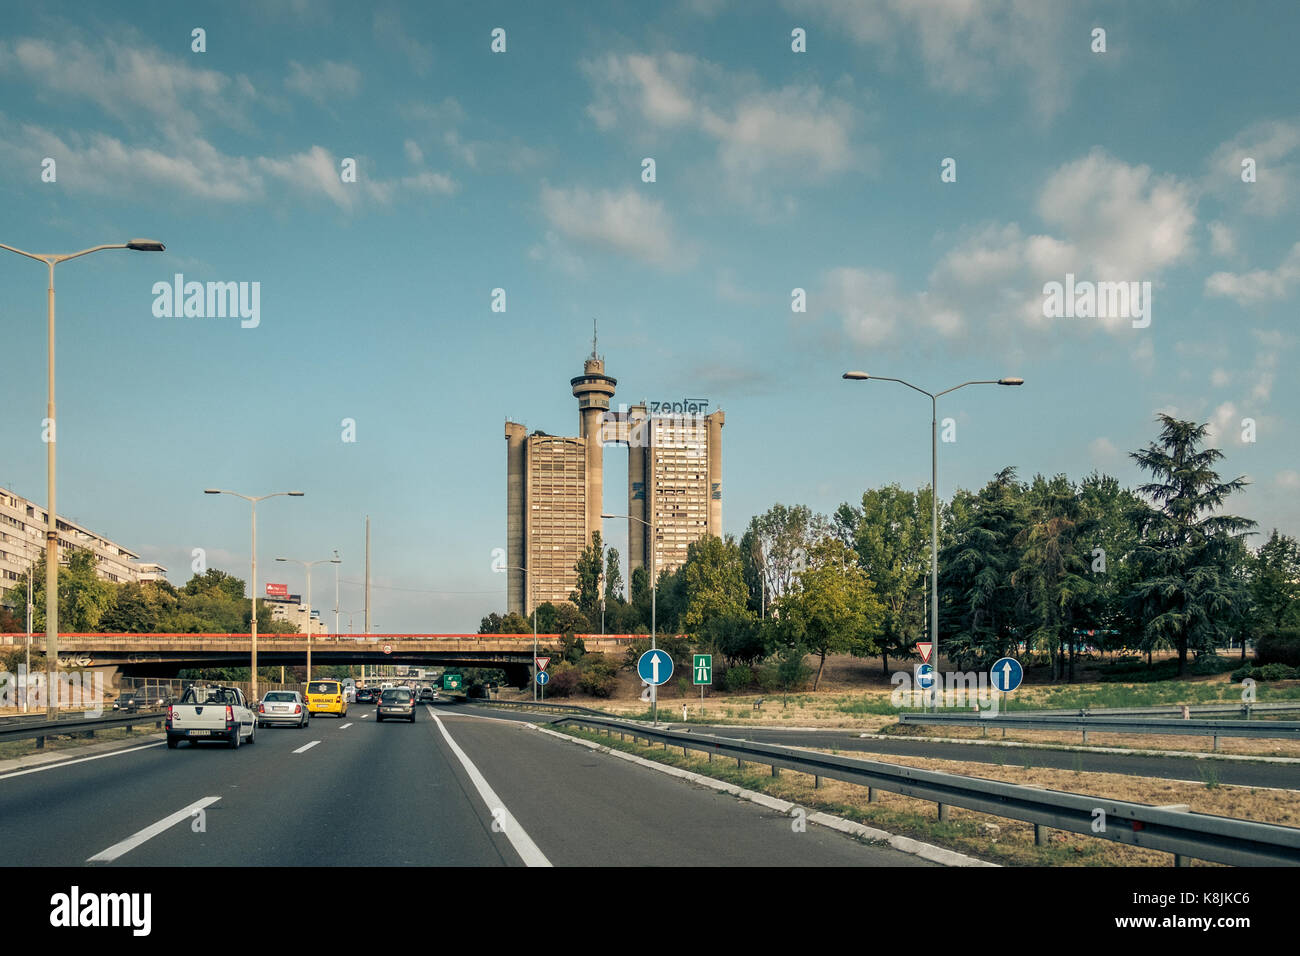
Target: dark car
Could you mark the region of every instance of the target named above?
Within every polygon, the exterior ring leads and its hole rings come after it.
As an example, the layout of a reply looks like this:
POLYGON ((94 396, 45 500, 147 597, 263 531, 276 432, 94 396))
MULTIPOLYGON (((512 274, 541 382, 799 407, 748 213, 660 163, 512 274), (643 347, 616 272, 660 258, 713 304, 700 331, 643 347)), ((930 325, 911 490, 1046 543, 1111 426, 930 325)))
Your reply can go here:
POLYGON ((385 718, 393 719, 406 719, 414 724, 416 717, 415 711, 416 703, 414 694, 408 687, 384 689, 381 693, 376 712, 376 720, 381 723, 385 718))
POLYGON ((129 713, 134 713, 139 711, 142 706, 147 706, 147 702, 142 696, 132 693, 127 693, 119 696, 113 703, 113 710, 129 713))
POLYGON ((356 690, 356 703, 375 703, 377 700, 377 694, 374 688, 363 687, 356 690))

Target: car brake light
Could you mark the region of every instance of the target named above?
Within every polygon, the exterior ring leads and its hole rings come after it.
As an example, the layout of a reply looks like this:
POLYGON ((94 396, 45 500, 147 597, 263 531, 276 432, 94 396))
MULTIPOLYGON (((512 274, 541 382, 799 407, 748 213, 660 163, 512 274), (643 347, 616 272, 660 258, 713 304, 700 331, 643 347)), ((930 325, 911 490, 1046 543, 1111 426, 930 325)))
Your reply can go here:
POLYGON ((295 705, 294 713, 296 714, 300 714, 301 712, 301 706, 299 705, 295 705))
POLYGON ((233 722, 233 705, 226 705, 225 709, 226 717, 226 722, 233 722))
POLYGON ((258 707, 258 712, 261 713, 265 713, 265 708, 264 704, 259 704, 258 707))

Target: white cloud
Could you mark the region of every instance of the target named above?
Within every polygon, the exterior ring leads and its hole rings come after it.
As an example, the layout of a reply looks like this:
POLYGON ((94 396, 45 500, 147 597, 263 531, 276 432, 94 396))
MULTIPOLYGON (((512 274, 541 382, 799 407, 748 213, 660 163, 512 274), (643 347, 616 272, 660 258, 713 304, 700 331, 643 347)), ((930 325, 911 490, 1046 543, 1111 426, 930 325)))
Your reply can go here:
POLYGON ((110 38, 91 45, 73 39, 54 42, 42 39, 28 38, 0 43, 0 74, 23 76, 40 96, 63 100, 82 99, 94 103, 111 116, 124 119, 141 112, 166 125, 178 126, 192 132, 200 127, 199 116, 215 117, 228 124, 244 125, 244 109, 257 98, 252 83, 243 74, 231 77, 217 71, 194 66, 155 47, 129 45, 110 38))
POLYGON ((404 27, 395 11, 376 11, 373 20, 373 33, 375 40, 385 47, 396 51, 406 58, 417 75, 426 77, 432 66, 434 58, 432 43, 422 43, 414 38, 416 31, 409 30, 404 27))
POLYGON ((1099 464, 1113 462, 1119 457, 1118 449, 1108 438, 1099 437, 1090 442, 1088 447, 1091 458, 1099 464))
POLYGON ((1232 377, 1230 373, 1221 368, 1215 368, 1211 374, 1210 381, 1212 386, 1217 388, 1226 387, 1231 381, 1232 377))
POLYGON ((859 43, 873 48, 874 58, 890 70, 902 49, 913 51, 923 62, 930 85, 940 91, 987 98, 1004 89, 1027 90, 1037 115, 1049 119, 1066 107, 1071 70, 1061 63, 1061 50, 1069 48, 1070 38, 1064 34, 1066 20, 1053 5, 1033 0, 786 0, 785 5, 792 13, 815 16, 859 43))
POLYGON ((904 328, 924 328, 944 338, 956 338, 963 334, 965 327, 961 312, 928 302, 926 294, 909 294, 899 290, 896 277, 887 271, 840 267, 826 272, 822 288, 812 299, 813 304, 841 317, 844 335, 858 346, 876 347, 897 344, 904 328))
POLYGON ((335 99, 355 97, 360 90, 361 80, 360 71, 349 64, 332 61, 324 61, 313 67, 306 67, 296 61, 289 61, 290 72, 285 82, 287 87, 322 104, 335 99))
POLYGON ((1297 242, 1275 270, 1258 269, 1245 273, 1217 272, 1206 278, 1205 293, 1211 296, 1230 298, 1243 306, 1284 299, 1291 293, 1293 287, 1300 284, 1300 242, 1297 242))
POLYGON ((1292 490, 1300 489, 1300 472, 1292 469, 1287 469, 1278 473, 1274 480, 1277 485, 1283 489, 1292 490))
POLYGON ((1253 124, 1215 150, 1208 162, 1209 170, 1204 181, 1205 190, 1246 213, 1269 217, 1288 211, 1300 201, 1300 190, 1296 186, 1300 173, 1300 119, 1261 121, 1253 124), (1242 182, 1242 160, 1252 158, 1256 165, 1256 181, 1251 183, 1242 182))
POLYGON ((406 157, 410 163, 417 165, 422 164, 424 157, 423 152, 418 145, 412 139, 407 139, 404 143, 404 150, 406 157))
POLYGON ((663 131, 699 132, 715 144, 718 167, 718 190, 763 212, 791 208, 792 198, 773 195, 797 183, 820 180, 850 170, 869 170, 879 162, 876 148, 852 141, 860 113, 850 100, 828 94, 820 86, 796 83, 777 89, 764 89, 753 75, 729 74, 715 64, 688 55, 671 52, 660 54, 611 54, 581 64, 595 95, 586 111, 600 129, 626 128, 643 137, 648 145, 662 142, 663 131))
POLYGON ((660 201, 647 199, 633 186, 617 192, 608 190, 592 191, 582 188, 558 189, 543 185, 540 198, 542 211, 553 228, 566 237, 592 247, 609 251, 665 269, 675 269, 686 265, 692 258, 675 235, 671 218, 660 201))
POLYGON ((1211 235, 1211 250, 1217 256, 1225 257, 1233 255, 1236 251, 1237 245, 1236 235, 1233 229, 1224 223, 1216 221, 1207 224, 1211 235))

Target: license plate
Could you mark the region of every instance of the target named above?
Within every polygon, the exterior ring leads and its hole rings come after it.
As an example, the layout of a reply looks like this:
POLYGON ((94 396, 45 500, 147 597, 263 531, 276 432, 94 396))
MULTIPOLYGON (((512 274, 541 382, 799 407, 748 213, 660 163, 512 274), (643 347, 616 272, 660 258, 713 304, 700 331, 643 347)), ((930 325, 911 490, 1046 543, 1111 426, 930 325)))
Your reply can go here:
POLYGON ((211 731, 207 730, 189 730, 188 733, 189 736, 207 736, 211 734, 211 731))
POLYGON ((285 706, 273 706, 272 710, 275 712, 285 712, 289 709, 285 706))

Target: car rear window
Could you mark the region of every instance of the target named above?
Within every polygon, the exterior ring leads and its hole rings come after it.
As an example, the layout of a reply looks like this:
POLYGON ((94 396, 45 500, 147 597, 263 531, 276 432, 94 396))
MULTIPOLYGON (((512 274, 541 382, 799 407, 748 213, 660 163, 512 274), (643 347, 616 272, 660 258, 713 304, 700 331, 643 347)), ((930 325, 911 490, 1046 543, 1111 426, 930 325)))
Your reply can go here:
POLYGON ((295 694, 292 692, 270 692, 265 695, 264 701, 273 702, 293 702, 295 699, 295 694))
POLYGON ((404 701, 411 699, 411 692, 406 689, 388 689, 383 692, 382 699, 389 701, 404 701))
POLYGON ((340 693, 340 685, 335 682, 319 682, 308 685, 308 693, 314 695, 336 695, 340 693))

